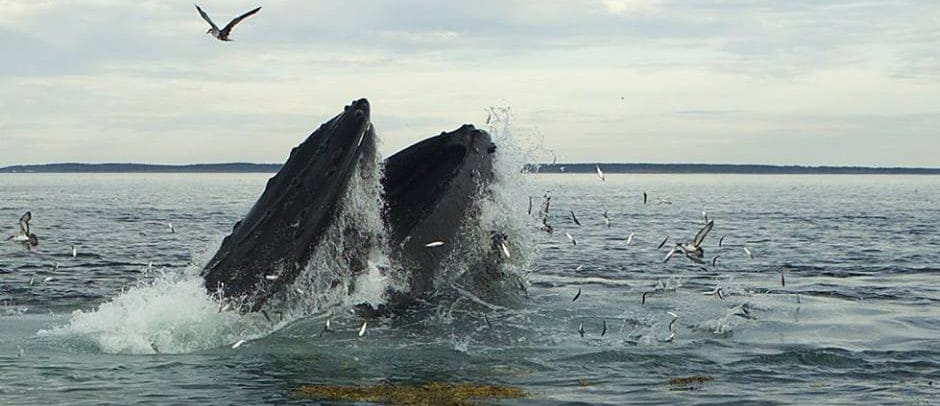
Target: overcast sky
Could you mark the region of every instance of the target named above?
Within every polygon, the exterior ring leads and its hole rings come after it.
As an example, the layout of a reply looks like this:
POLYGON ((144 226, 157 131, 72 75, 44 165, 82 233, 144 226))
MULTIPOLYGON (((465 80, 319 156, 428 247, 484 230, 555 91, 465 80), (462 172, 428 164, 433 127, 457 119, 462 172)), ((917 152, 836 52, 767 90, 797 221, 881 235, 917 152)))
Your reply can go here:
POLYGON ((213 40, 190 1, 152 0, 0 0, 0 165, 58 162, 126 162, 173 163, 248 161, 281 163, 294 145, 353 99, 368 97, 385 156, 419 140, 466 123, 484 124, 487 106, 512 106, 515 134, 555 152, 561 161, 672 162, 940 166, 940 1, 693 0, 487 0, 465 1, 413 0, 316 1, 310 0, 201 0, 200 4, 220 25, 259 4, 264 9, 235 28, 230 44, 213 40))

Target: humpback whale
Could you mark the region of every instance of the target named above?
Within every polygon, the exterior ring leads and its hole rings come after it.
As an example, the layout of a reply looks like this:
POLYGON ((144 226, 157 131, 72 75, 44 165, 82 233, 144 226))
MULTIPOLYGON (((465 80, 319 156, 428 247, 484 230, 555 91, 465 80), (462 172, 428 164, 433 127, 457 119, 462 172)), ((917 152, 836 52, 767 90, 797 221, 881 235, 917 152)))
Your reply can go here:
MULTIPOLYGON (((238 299, 246 311, 257 311, 274 295, 289 287, 306 266, 317 247, 336 220, 341 201, 360 160, 373 158, 376 152, 375 135, 370 119, 370 105, 365 98, 346 106, 345 111, 322 125, 302 143, 291 151, 289 158, 277 174, 269 180, 263 193, 244 219, 238 223, 203 270, 206 289, 227 300, 238 299)), ((364 256, 359 252, 350 252, 347 256, 350 273, 364 269, 364 256)), ((365 250, 368 242, 363 242, 359 248, 350 246, 350 250, 365 250)))
MULTIPOLYGON (((486 132, 468 124, 454 131, 426 139, 391 156, 385 162, 383 184, 386 203, 385 219, 393 256, 406 271, 408 286, 407 298, 412 300, 428 297, 443 283, 454 281, 439 274, 446 260, 458 249, 472 250, 465 245, 473 243, 461 240, 478 216, 478 199, 493 179, 493 156, 497 148, 486 132), (446 242, 440 246, 429 249, 428 242, 446 242)), ((498 244, 499 235, 494 233, 494 242, 498 244)))
POLYGON ((491 272, 502 259, 498 250, 508 253, 506 234, 490 232, 491 244, 481 244, 472 238, 479 229, 479 199, 493 180, 493 159, 496 147, 486 132, 469 125, 421 141, 391 156, 383 163, 384 173, 379 187, 385 203, 375 207, 375 215, 387 235, 384 239, 356 229, 356 220, 346 221, 343 212, 362 208, 343 209, 358 171, 368 172, 367 164, 376 162, 376 143, 368 101, 361 99, 346 107, 345 111, 324 124, 293 150, 281 170, 269 180, 263 193, 245 218, 238 223, 203 270, 206 290, 224 300, 238 302, 236 308, 244 312, 260 311, 274 296, 310 293, 318 294, 347 288, 351 294, 356 284, 343 277, 356 275, 367 269, 370 249, 382 245, 391 265, 379 269, 394 282, 385 292, 389 304, 376 307, 366 304, 356 305, 362 314, 385 314, 431 296, 458 281, 479 286, 477 282, 491 280, 491 272), (449 261, 465 254, 478 272, 442 274, 449 261), (332 267, 329 271, 307 264, 324 260, 316 254, 323 247, 332 267), (296 281, 311 281, 317 285, 316 292, 305 292, 293 285, 296 281))

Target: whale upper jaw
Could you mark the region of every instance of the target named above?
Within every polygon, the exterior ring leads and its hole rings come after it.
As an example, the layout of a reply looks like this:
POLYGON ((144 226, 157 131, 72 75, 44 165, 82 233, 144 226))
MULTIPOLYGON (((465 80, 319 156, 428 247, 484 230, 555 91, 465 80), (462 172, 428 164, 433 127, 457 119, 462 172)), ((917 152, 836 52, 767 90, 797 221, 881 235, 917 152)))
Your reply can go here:
POLYGON ((292 150, 288 159, 279 172, 269 180, 262 195, 242 221, 238 222, 229 236, 224 239, 218 251, 205 267, 203 273, 206 289, 226 299, 241 299, 250 311, 259 311, 269 298, 291 284, 305 267, 313 252, 336 218, 350 181, 363 155, 375 153, 375 134, 370 119, 370 107, 367 99, 360 99, 347 106, 342 113, 322 125, 303 142, 292 150))

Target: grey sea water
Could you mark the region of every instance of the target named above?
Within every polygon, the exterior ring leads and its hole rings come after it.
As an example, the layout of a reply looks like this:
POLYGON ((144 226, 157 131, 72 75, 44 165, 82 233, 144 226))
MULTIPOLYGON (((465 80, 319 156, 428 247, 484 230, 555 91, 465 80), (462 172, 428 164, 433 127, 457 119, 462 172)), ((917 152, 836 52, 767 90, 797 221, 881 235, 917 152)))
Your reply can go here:
POLYGON ((223 313, 204 294, 195 273, 222 238, 255 201, 269 175, 255 174, 0 174, 0 228, 13 234, 20 214, 29 208, 41 245, 31 252, 10 241, 0 246, 0 404, 277 404, 318 402, 293 395, 298 387, 309 384, 367 385, 380 383, 469 382, 518 386, 530 397, 490 403, 524 404, 940 404, 940 176, 608 175, 605 183, 593 175, 534 175, 516 193, 534 195, 536 211, 545 192, 552 194, 552 235, 532 229, 522 250, 530 258, 528 295, 502 308, 463 299, 393 319, 370 321, 368 335, 358 338, 359 318, 347 313, 334 314, 334 333, 321 336, 323 316, 283 322, 272 331, 258 330, 235 315, 223 313), (681 257, 662 261, 672 240, 688 240, 702 225, 702 210, 716 223, 704 244, 706 259, 719 255, 716 267, 700 267, 681 257), (673 384, 672 379, 693 377, 699 383, 673 384), (703 294, 720 285, 724 297, 703 294), (608 229, 601 216, 606 207, 612 222, 608 229), (581 227, 570 221, 569 209, 579 216, 581 227), (671 333, 669 311, 679 315, 671 333), (230 345, 243 338, 247 342, 235 350, 230 345), (667 234, 671 242, 656 249, 667 234))

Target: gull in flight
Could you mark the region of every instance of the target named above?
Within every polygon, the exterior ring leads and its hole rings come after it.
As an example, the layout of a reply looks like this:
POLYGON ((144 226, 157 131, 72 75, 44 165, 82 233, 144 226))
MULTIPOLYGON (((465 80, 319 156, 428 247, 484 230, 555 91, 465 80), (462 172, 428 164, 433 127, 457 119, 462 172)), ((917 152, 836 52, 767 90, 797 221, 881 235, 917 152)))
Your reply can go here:
POLYGON ((596 170, 597 174, 602 181, 606 181, 606 178, 603 172, 599 167, 599 165, 596 165, 596 170))
POLYGON ((261 7, 258 7, 233 19, 221 29, 214 23, 211 19, 199 6, 194 4, 194 5, 201 16, 211 27, 206 33, 211 35, 221 41, 230 41, 229 36, 233 27, 246 18, 260 11, 261 7))
POLYGON ((676 253, 681 253, 694 262, 701 264, 707 263, 703 259, 704 251, 701 247, 703 241, 714 225, 714 221, 712 220, 707 223, 703 228, 698 231, 691 242, 685 243, 677 243, 664 259, 664 262, 668 261, 676 253))

